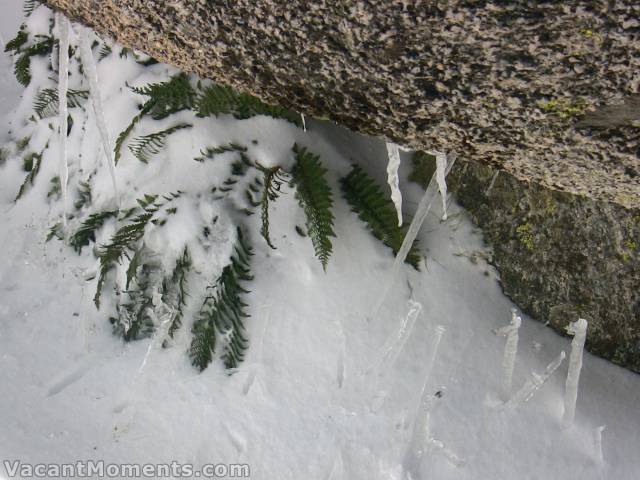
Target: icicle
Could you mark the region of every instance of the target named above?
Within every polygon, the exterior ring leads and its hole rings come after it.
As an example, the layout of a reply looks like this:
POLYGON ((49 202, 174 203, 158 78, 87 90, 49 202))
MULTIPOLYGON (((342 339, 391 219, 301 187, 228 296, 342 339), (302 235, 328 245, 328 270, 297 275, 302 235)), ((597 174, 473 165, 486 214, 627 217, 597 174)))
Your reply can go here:
POLYGON ((502 408, 510 408, 529 401, 535 394, 557 369, 560 366, 566 355, 564 351, 562 351, 559 356, 548 365, 543 374, 539 374, 532 372, 531 377, 525 384, 502 408))
POLYGON ((410 335, 413 330, 416 320, 422 310, 422 304, 413 300, 409 300, 409 311, 406 316, 402 319, 401 324, 397 332, 388 339, 383 349, 383 353, 381 357, 376 363, 372 371, 376 388, 376 397, 372 409, 374 412, 379 410, 382 406, 387 396, 390 385, 389 374, 392 370, 410 335))
POLYGON ((447 161, 446 154, 438 152, 436 155, 436 170, 435 175, 438 186, 441 196, 442 200, 443 214, 442 219, 445 220, 447 219, 447 192, 446 175, 445 171, 447 167, 447 161))
POLYGON ((572 426, 574 420, 578 390, 579 379, 582 366, 582 360, 584 345, 586 338, 588 323, 585 319, 579 319, 578 321, 571 323, 567 329, 568 334, 575 334, 571 344, 571 353, 570 353, 568 374, 566 379, 564 408, 563 425, 566 427, 572 426))
POLYGON ((394 204, 398 218, 398 225, 401 226, 403 222, 402 217, 402 195, 399 186, 399 180, 398 171, 400 163, 400 155, 398 145, 387 142, 386 144, 388 156, 387 176, 387 180, 391 190, 391 198, 394 204))
MULTIPOLYGON (((383 306, 399 275, 402 270, 405 260, 424 221, 431 208, 434 199, 437 193, 435 174, 431 179, 429 184, 418 206, 404 239, 401 247, 397 254, 389 277, 382 293, 379 297, 372 314, 372 318, 376 318, 382 306, 383 306)), ((450 172, 456 160, 455 154, 451 154, 445 172, 445 176, 450 172)))
POLYGON ((305 117, 303 113, 301 113, 301 120, 304 132, 307 132, 306 123, 305 117))
POLYGON ((63 206, 63 226, 66 232, 67 223, 68 183, 69 172, 67 152, 68 115, 67 94, 68 90, 69 58, 68 52, 69 48, 69 22, 65 16, 60 13, 55 13, 55 20, 59 35, 59 58, 58 68, 59 72, 58 85, 59 113, 60 156, 59 163, 59 174, 63 206))
POLYGON ((518 330, 521 325, 521 318, 516 315, 516 310, 512 308, 512 319, 510 325, 502 328, 497 333, 502 336, 507 336, 507 339, 504 350, 503 363, 502 393, 503 401, 508 401, 511 395, 513 373, 516 359, 518 344, 518 330))
POLYGON ((607 426, 603 425, 596 428, 594 432, 594 438, 595 454, 597 463, 602 464, 604 460, 602 445, 602 433, 607 426))
POLYGON ((105 120, 98 79, 96 63, 91 50, 91 31, 83 27, 79 27, 82 29, 80 33, 80 51, 85 74, 89 83, 90 96, 105 156, 105 163, 109 170, 116 203, 119 208, 120 205, 120 199, 117 186, 114 161, 110 142, 105 120))

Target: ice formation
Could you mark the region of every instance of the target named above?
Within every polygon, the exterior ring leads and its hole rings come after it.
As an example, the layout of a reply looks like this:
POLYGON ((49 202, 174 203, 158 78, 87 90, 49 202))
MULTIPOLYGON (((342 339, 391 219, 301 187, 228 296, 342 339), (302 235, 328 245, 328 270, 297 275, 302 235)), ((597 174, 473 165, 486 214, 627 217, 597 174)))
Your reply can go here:
POLYGON ((504 327, 498 331, 499 335, 508 337, 504 349, 503 363, 502 392, 503 401, 508 401, 511 395, 513 373, 517 354, 518 342, 518 330, 521 325, 521 318, 516 315, 516 310, 512 309, 512 319, 510 325, 504 327))
MULTIPOLYGON (((389 277, 382 293, 373 311, 372 317, 376 318, 380 310, 384 304, 398 277, 403 267, 405 260, 424 221, 431 208, 433 201, 437 193, 435 174, 431 179, 429 184, 418 206, 415 214, 408 229, 400 249, 397 254, 389 277)), ((456 155, 451 153, 448 157, 448 163, 444 173, 445 177, 450 172, 456 160, 456 155)))
POLYGON ((601 464, 604 462, 604 458, 602 446, 602 433, 607 426, 603 425, 596 428, 594 434, 595 453, 596 457, 596 461, 601 464))
POLYGON ((398 218, 398 225, 401 226, 403 222, 402 217, 402 195, 399 186, 399 180, 398 171, 400 164, 400 154, 398 145, 391 143, 386 143, 388 157, 387 174, 387 180, 391 190, 391 199, 394 204, 398 218))
POLYGON ((567 329, 567 333, 575 335, 570 345, 572 346, 569 360, 569 365, 565 388, 565 392, 563 424, 566 427, 572 426, 574 420, 580 373, 582 366, 582 360, 584 345, 586 338, 588 323, 585 319, 580 319, 575 322, 571 323, 567 329))
POLYGON ((69 21, 62 13, 56 13, 55 17, 59 38, 58 73, 59 71, 58 86, 59 112, 59 133, 60 143, 59 176, 61 189, 63 208, 63 225, 66 233, 67 219, 67 212, 68 194, 67 190, 69 173, 67 153, 68 109, 67 98, 69 70, 69 21))
POLYGON ((442 219, 445 220, 447 219, 447 189, 446 180, 447 158, 446 154, 437 151, 436 156, 436 170, 435 175, 439 190, 441 195, 442 201, 443 215, 442 219))
POLYGON ((115 165, 105 119, 99 86, 96 63, 91 50, 91 31, 83 27, 80 27, 80 52, 85 74, 89 83, 90 96, 95 116, 96 122, 105 156, 105 163, 108 167, 110 174, 116 203, 119 207, 120 201, 115 172, 115 165))
POLYGON ((505 405, 505 407, 514 407, 518 405, 529 401, 551 376, 562 363, 566 355, 564 351, 562 351, 559 356, 548 365, 543 373, 539 374, 532 372, 530 379, 525 384, 505 405))

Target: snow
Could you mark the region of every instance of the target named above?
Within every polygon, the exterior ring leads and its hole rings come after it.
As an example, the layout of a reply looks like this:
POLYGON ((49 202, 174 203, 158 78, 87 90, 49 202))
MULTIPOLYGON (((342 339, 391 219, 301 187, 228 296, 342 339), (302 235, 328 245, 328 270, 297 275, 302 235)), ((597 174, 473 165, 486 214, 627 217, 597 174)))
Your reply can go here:
MULTIPOLYGON (((199 119, 184 111, 163 122, 142 121, 137 136, 188 120, 194 127, 171 136, 166 149, 145 166, 126 150, 117 167, 124 207, 145 193, 186 192, 177 208, 186 213, 151 233, 154 246, 175 250, 194 234, 200 218, 220 213, 230 229, 235 219, 225 207, 199 202, 197 195, 225 178, 232 155, 201 164, 192 160, 204 146, 237 142, 248 146, 248 154, 265 165, 289 164, 294 141, 318 154, 328 169, 335 198, 336 238, 326 275, 314 255, 311 243, 293 230, 305 221, 292 194, 284 194, 271 208, 271 233, 279 250, 269 249, 258 234, 259 218, 250 217, 254 254, 248 322, 250 349, 238 372, 229 377, 217 363, 199 374, 186 358, 190 325, 187 321, 169 348, 161 349, 154 338, 126 344, 111 334, 107 303, 98 312, 94 305, 96 261, 86 248, 80 256, 57 240, 44 242, 49 227, 60 214, 59 203, 46 201, 50 178, 57 174, 58 149, 52 142, 34 186, 14 205, 13 199, 24 174, 15 155, 0 168, 0 340, 0 453, 3 459, 37 463, 66 462, 90 458, 113 462, 249 463, 254 479, 405 479, 411 471, 433 479, 636 479, 640 464, 637 452, 640 436, 640 377, 585 352, 573 429, 562 429, 564 385, 568 367, 558 354, 569 347, 569 340, 523 315, 519 345, 539 345, 535 348, 520 348, 513 375, 514 389, 530 386, 516 408, 505 408, 500 398, 504 340, 494 335, 514 306, 502 293, 493 267, 458 254, 486 251, 481 235, 454 201, 449 207, 448 221, 441 222, 442 208, 434 208, 417 235, 427 263, 421 272, 403 266, 379 316, 366 318, 388 281, 395 257, 368 232, 340 196, 337 179, 348 172, 353 160, 383 183, 387 158, 384 140, 362 137, 328 123, 307 119, 308 132, 282 121, 261 117, 240 121, 227 117, 199 119), (401 339, 389 375, 388 396, 376 412, 371 407, 375 390, 367 373, 393 338, 401 339), (416 440, 424 454, 411 465, 406 456, 419 423, 425 421, 429 434, 416 440), (424 385, 427 400, 442 392, 428 408, 419 408, 424 385), (435 351, 438 324, 447 330, 435 351), (533 370, 544 374, 526 381, 533 370), (603 442, 600 426, 607 425, 603 442)), ((176 70, 161 64, 145 68, 115 54, 97 64, 105 118, 112 139, 137 112, 135 96, 119 89, 125 80, 133 86, 164 79, 176 70)), ((114 195, 108 168, 97 160, 102 150, 100 134, 85 109, 69 109, 75 125, 68 140, 70 157, 79 159, 70 169, 69 188, 91 176, 95 205, 106 205, 114 195)), ((33 134, 30 148, 39 151, 53 134, 46 120, 23 123, 32 113, 33 85, 12 115, 13 139, 33 134)), ((233 242, 225 226, 214 249, 198 252, 198 263, 213 275, 224 265, 233 242)), ((435 197, 435 187, 426 197, 418 186, 406 182, 406 170, 400 166, 400 180, 406 211, 435 197)), ((48 76, 44 58, 33 60, 34 79, 48 76)), ((102 245, 114 230, 110 223, 97 235, 102 245)), ((48 28, 38 9, 29 21, 48 28)))
POLYGON ((387 142, 386 146, 388 155, 387 174, 387 182, 391 191, 391 198, 396 210, 398 218, 398 225, 401 226, 403 222, 402 215, 402 194, 399 185, 399 180, 398 171, 400 164, 400 153, 398 145, 387 142))

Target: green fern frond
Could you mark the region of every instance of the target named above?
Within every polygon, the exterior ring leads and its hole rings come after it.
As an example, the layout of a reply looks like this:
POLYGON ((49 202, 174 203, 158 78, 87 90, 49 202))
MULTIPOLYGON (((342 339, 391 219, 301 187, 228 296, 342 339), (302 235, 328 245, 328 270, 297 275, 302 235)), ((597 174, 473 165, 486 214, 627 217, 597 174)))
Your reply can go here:
MULTIPOLYGON (((271 249, 277 249, 270 240, 269 227, 269 202, 274 202, 279 196, 281 192, 281 186, 288 181, 288 176, 279 166, 268 168, 256 165, 259 170, 263 172, 263 187, 262 198, 260 202, 261 210, 261 222, 262 224, 260 232, 263 237, 271 249)), ((251 201, 252 206, 255 203, 251 201)))
POLYGON ((129 146, 129 148, 133 155, 139 160, 144 163, 148 163, 152 156, 159 153, 164 147, 166 142, 166 138, 173 133, 180 130, 193 127, 191 124, 182 123, 164 130, 136 138, 129 146))
MULTIPOLYGON (((351 206, 353 211, 366 223, 374 236, 380 240, 397 254, 403 242, 406 232, 406 227, 398 227, 395 209, 391 200, 385 196, 382 189, 359 166, 354 165, 350 173, 340 180, 344 197, 351 206)), ((405 261, 419 270, 420 257, 415 241, 405 261)))
POLYGON ((112 53, 112 48, 107 43, 103 44, 98 54, 98 62, 106 58, 112 53))
POLYGON ((59 240, 64 240, 64 234, 63 227, 61 222, 58 222, 50 227, 47 234, 46 241, 47 242, 51 241, 53 238, 57 238, 59 240))
MULTIPOLYGON (((57 90, 52 88, 46 88, 39 92, 34 99, 34 109, 36 113, 41 119, 54 116, 58 114, 59 99, 57 90)), ((81 106, 89 97, 89 90, 76 90, 70 89, 67 93, 67 100, 69 109, 81 106)))
POLYGON ((227 369, 235 369, 244 358, 244 352, 248 346, 248 341, 244 324, 244 319, 250 316, 244 311, 247 306, 243 301, 243 296, 248 292, 242 285, 253 278, 250 274, 250 258, 253 254, 251 248, 238 227, 238 238, 234 254, 231 259, 231 263, 224 268, 222 273, 212 288, 212 292, 204 301, 197 318, 192 328, 193 337, 189 352, 192 364, 203 371, 213 359, 219 341, 223 343, 222 361, 227 369))
POLYGON ((31 79, 30 65, 31 57, 38 55, 43 55, 50 54, 53 48, 54 42, 53 37, 45 36, 37 36, 38 38, 42 38, 42 40, 25 49, 15 62, 14 67, 14 72, 18 82, 25 87, 30 83, 31 79))
POLYGON ((43 3, 39 0, 25 0, 25 2, 23 8, 24 15, 27 17, 31 15, 36 8, 42 4, 43 3))
POLYGON ((192 266, 192 261, 187 247, 185 247, 182 256, 177 259, 175 267, 170 277, 164 280, 162 288, 162 302, 171 307, 173 311, 173 317, 169 326, 168 333, 169 337, 173 338, 178 329, 181 327, 184 314, 184 308, 186 307, 187 291, 187 276, 192 266))
POLYGON ((13 52, 20 52, 21 47, 27 43, 28 39, 28 34, 25 29, 25 25, 23 24, 18 32, 15 37, 5 44, 5 53, 13 52))
POLYGON ((33 185, 36 177, 40 170, 42 159, 43 154, 33 153, 33 152, 24 157, 23 161, 26 167, 28 165, 30 168, 27 169, 28 173, 20 187, 14 201, 18 201, 22 197, 26 190, 29 185, 33 185))
POLYGON ((85 206, 89 206, 92 202, 92 190, 90 182, 79 181, 78 188, 78 199, 74 203, 74 207, 78 210, 82 209, 85 206))
POLYGON ((216 156, 229 152, 246 152, 247 148, 243 146, 232 143, 215 147, 207 147, 200 152, 201 156, 193 158, 194 160, 201 163, 205 161, 205 159, 212 159, 216 156))
POLYGON ((148 111, 152 118, 156 120, 164 119, 170 115, 186 109, 191 109, 195 105, 196 93, 190 83, 188 76, 184 72, 170 78, 168 81, 150 84, 140 87, 131 87, 131 90, 137 94, 149 97, 143 106, 144 110, 148 111))
POLYGON ((100 298, 106 277, 107 272, 117 263, 121 261, 123 257, 128 256, 129 252, 134 252, 139 248, 138 243, 143 237, 147 226, 154 218, 159 209, 176 198, 180 196, 180 192, 162 197, 159 201, 157 196, 146 196, 142 199, 138 201, 142 207, 142 212, 133 217, 130 222, 120 227, 112 237, 109 243, 99 248, 97 254, 100 261, 100 269, 94 302, 99 309, 100 298))
POLYGON ((117 165, 121 157, 121 151, 124 144, 131 133, 135 127, 136 124, 148 113, 148 109, 143 108, 132 120, 125 130, 122 131, 118 136, 115 143, 114 152, 114 161, 116 165, 117 165))
POLYGON ((78 254, 79 254, 84 246, 88 246, 91 242, 95 242, 95 232, 103 226, 107 219, 117 216, 118 212, 117 210, 109 210, 90 214, 82 223, 78 229, 70 238, 70 244, 78 254))
POLYGON ((336 236, 333 229, 334 217, 332 211, 333 199, 331 190, 326 179, 327 168, 322 167, 318 156, 295 144, 293 150, 296 156, 296 162, 292 171, 292 182, 296 188, 296 197, 300 206, 304 210, 306 218, 306 226, 314 248, 315 253, 325 270, 332 251, 332 244, 330 238, 336 236))
POLYGON ((232 114, 239 119, 244 119, 259 115, 265 115, 271 117, 284 119, 300 127, 301 123, 299 115, 284 108, 279 106, 268 105, 259 100, 259 99, 248 94, 236 92, 229 87, 222 85, 212 84, 201 90, 199 95, 196 100, 195 108, 198 116, 202 117, 213 116, 224 114, 232 114))

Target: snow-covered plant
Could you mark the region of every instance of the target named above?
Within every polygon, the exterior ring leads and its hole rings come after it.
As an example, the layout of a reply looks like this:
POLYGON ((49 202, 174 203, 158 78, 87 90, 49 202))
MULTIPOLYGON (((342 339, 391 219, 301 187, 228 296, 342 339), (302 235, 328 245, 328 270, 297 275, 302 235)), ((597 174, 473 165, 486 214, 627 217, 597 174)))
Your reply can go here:
MULTIPOLYGON (((47 88, 42 90, 36 95, 33 106, 36 113, 40 118, 44 118, 56 116, 58 113, 58 108, 59 100, 57 90, 52 88, 47 88)), ((73 108, 82 106, 89 96, 89 90, 79 90, 69 89, 67 95, 68 107, 73 108)))
MULTIPOLYGON (((374 236, 380 240, 397 254, 401 248, 406 232, 406 228, 398 226, 398 218, 394 205, 372 178, 367 175, 358 165, 354 165, 350 173, 340 180, 344 197, 351 206, 353 211, 358 214, 359 218, 365 222, 374 236)), ((416 242, 414 243, 405 261, 418 270, 421 258, 418 251, 416 242)))
POLYGON ((326 179, 327 171, 321 164, 318 156, 311 153, 304 148, 294 145, 293 150, 296 156, 296 162, 292 171, 292 183, 296 188, 296 197, 306 216, 306 226, 314 247, 315 253, 325 270, 332 251, 332 244, 330 238, 336 236, 333 229, 334 217, 332 211, 333 199, 331 190, 326 179))
POLYGON ((244 288, 244 284, 252 279, 250 272, 250 258, 253 254, 251 247, 241 229, 237 228, 237 241, 234 254, 231 259, 231 263, 225 267, 221 275, 211 287, 211 294, 206 297, 192 328, 193 338, 189 352, 193 365, 203 371, 213 359, 219 341, 223 342, 222 349, 222 359, 227 369, 235 369, 243 359, 248 343, 243 320, 249 316, 244 309, 248 306, 243 300, 243 296, 249 292, 244 288))
POLYGON ((184 123, 179 123, 179 124, 163 130, 136 138, 129 146, 129 148, 133 155, 139 160, 144 163, 148 163, 152 156, 160 152, 164 147, 168 136, 180 130, 192 128, 192 124, 184 123))
POLYGON ((22 85, 26 87, 31 81, 31 73, 30 66, 32 57, 48 55, 52 52, 54 44, 54 39, 52 36, 40 35, 35 35, 31 42, 28 34, 25 30, 23 26, 16 36, 5 45, 5 52, 11 52, 17 57, 14 63, 14 71, 17 81, 22 85))

